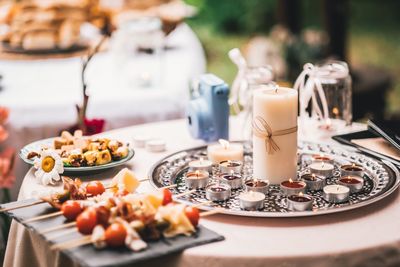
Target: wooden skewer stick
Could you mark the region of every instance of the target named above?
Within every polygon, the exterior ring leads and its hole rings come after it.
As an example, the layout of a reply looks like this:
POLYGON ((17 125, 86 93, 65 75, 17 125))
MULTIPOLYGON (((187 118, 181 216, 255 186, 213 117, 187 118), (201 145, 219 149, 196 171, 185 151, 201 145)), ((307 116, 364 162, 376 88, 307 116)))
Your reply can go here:
POLYGON ((43 215, 31 218, 24 221, 22 222, 25 223, 29 223, 34 222, 36 221, 45 219, 50 218, 57 216, 62 215, 62 211, 59 211, 55 212, 48 214, 43 215))
POLYGON ((0 209, 0 213, 3 212, 9 211, 21 208, 28 207, 40 204, 46 202, 42 200, 37 200, 37 201, 30 203, 22 204, 17 206, 6 208, 0 209))
POLYGON ((216 214, 221 213, 222 209, 218 208, 220 209, 215 209, 208 211, 200 213, 200 217, 204 217, 216 214))
POLYGON ((192 206, 192 207, 199 208, 200 207, 209 205, 210 204, 214 202, 211 201, 207 201, 205 202, 199 203, 192 206))
POLYGON ((82 240, 72 244, 72 243, 67 246, 60 247, 56 247, 53 249, 63 250, 67 249, 71 249, 73 248, 82 246, 93 243, 94 242, 90 239, 85 239, 87 240, 82 240))
POLYGON ((174 184, 170 185, 159 188, 160 190, 163 189, 167 189, 177 187, 177 184, 174 184))
MULTIPOLYGON (((0 213, 3 212, 9 211, 21 208, 28 207, 35 205, 41 204, 46 202, 43 200, 37 200, 37 201, 30 203, 22 204, 17 206, 6 208, 0 209, 0 213)), ((149 179, 150 178, 146 178, 138 181, 141 182, 148 181, 149 179)), ((105 187, 105 189, 110 189, 114 187, 115 186, 108 185, 110 186, 105 187)), ((177 186, 175 185, 167 187, 162 187, 165 188, 171 188, 177 186)), ((32 218, 33 222, 34 221, 33 219, 35 218, 32 218)), ((55 214, 54 216, 56 216, 55 214)))
POLYGON ((77 239, 72 240, 57 244, 51 246, 50 249, 53 250, 62 250, 71 248, 83 245, 92 243, 91 239, 91 235, 87 235, 83 237, 77 240, 77 239))
POLYGON ((46 238, 48 239, 55 239, 62 236, 69 234, 74 233, 78 231, 78 228, 76 227, 72 227, 74 228, 70 228, 60 232, 55 232, 57 233, 52 232, 50 233, 55 233, 50 236, 46 238))
MULTIPOLYGON (((53 250, 62 250, 69 249, 85 245, 93 243, 93 242, 90 235, 87 235, 83 237, 82 238, 68 241, 58 244, 56 244, 50 247, 53 250)), ((200 213, 201 218, 202 217, 211 216, 211 215, 220 213, 222 209, 218 208, 210 211, 200 213)))
POLYGON ((193 193, 197 191, 194 189, 192 190, 190 190, 173 196, 176 198, 178 198, 183 196, 192 194, 193 193))
POLYGON ((44 234, 55 231, 67 228, 74 226, 76 226, 76 222, 74 222, 76 221, 60 225, 45 229, 41 231, 40 230, 40 234, 44 234))
MULTIPOLYGON (((52 213, 35 217, 29 219, 24 221, 24 223, 29 223, 53 217, 60 215, 62 215, 62 213, 61 211, 57 211, 57 212, 52 213)), ((175 183, 174 185, 170 185, 165 187, 159 188, 161 189, 168 188, 172 188, 177 186, 175 183)), ((109 186, 105 188, 108 189, 115 187, 113 186, 109 186)), ((148 180, 147 178, 146 180, 148 180)))

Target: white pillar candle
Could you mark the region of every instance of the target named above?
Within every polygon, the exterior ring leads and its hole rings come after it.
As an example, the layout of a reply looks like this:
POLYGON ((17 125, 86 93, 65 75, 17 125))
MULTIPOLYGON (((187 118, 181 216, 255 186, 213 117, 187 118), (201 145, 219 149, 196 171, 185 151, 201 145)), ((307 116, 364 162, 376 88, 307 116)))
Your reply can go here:
POLYGON ((218 144, 213 144, 209 145, 207 149, 208 153, 208 157, 213 163, 218 164, 223 161, 232 160, 243 161, 243 146, 242 144, 234 143, 229 143, 228 141, 220 139, 218 144))
POLYGON ((298 101, 298 94, 295 89, 278 87, 276 88, 265 87, 254 91, 253 101, 253 176, 258 179, 268 180, 272 184, 279 184, 285 180, 290 179, 296 179, 297 163, 297 123, 298 101))

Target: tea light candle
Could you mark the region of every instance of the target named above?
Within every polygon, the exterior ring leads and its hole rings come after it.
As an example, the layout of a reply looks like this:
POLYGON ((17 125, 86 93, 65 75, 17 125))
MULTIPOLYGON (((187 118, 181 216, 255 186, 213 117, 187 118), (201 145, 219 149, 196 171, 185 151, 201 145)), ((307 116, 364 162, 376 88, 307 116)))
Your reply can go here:
POLYGON ((248 192, 244 192, 239 195, 240 208, 244 210, 254 211, 263 209, 264 207, 265 194, 258 192, 250 191, 248 192))
POLYGON ((238 174, 233 173, 233 171, 230 172, 232 173, 222 173, 220 176, 221 181, 226 183, 230 185, 231 189, 237 189, 242 187, 242 177, 238 174))
POLYGON ((226 140, 220 139, 218 144, 215 144, 209 145, 207 149, 209 161, 210 159, 214 164, 218 164, 223 161, 232 160, 243 161, 243 146, 242 144, 234 143, 233 144, 226 140))
POLYGON ((231 173, 232 170, 235 173, 241 173, 242 167, 243 165, 241 161, 236 161, 226 160, 228 161, 223 161, 219 163, 219 167, 221 172, 224 173, 231 173))
POLYGON ((160 139, 153 139, 146 142, 146 150, 148 150, 150 152, 162 152, 166 150, 166 142, 164 140, 160 139))
POLYGON ((189 162, 189 169, 193 171, 200 170, 206 171, 210 173, 212 172, 212 162, 208 160, 204 160, 203 158, 198 159, 200 160, 196 160, 189 162))
POLYGON ((339 179, 337 183, 340 185, 346 186, 350 189, 350 193, 356 193, 361 191, 363 187, 364 183, 364 179, 358 176, 347 176, 339 179))
POLYGON ((326 184, 326 177, 321 175, 313 174, 303 174, 301 177, 301 178, 306 184, 307 189, 311 191, 318 191, 323 189, 323 188, 326 184))
POLYGON ((364 168, 361 166, 354 163, 353 164, 343 165, 340 168, 342 177, 343 176, 350 176, 348 175, 363 177, 364 173, 364 168))
POLYGON ((286 179, 290 178, 295 180, 297 173, 297 125, 298 103, 298 91, 291 88, 278 87, 274 88, 267 87, 261 88, 253 91, 253 176, 263 180, 268 180, 270 184, 274 184, 278 185, 286 179))
POLYGON ((306 183, 302 181, 294 181, 291 179, 284 181, 280 184, 281 193, 287 196, 292 195, 296 195, 300 193, 305 193, 306 185, 306 183))
POLYGON ((288 210, 293 211, 303 211, 312 210, 313 199, 312 196, 303 194, 300 192, 299 194, 291 195, 287 197, 287 204, 288 210))
POLYGON ((322 154, 315 154, 312 156, 313 160, 313 162, 324 162, 332 164, 334 163, 333 159, 330 157, 321 153, 322 154))
POLYGON ((244 186, 245 190, 247 191, 251 191, 263 193, 264 195, 268 195, 269 185, 268 181, 264 180, 251 179, 253 180, 249 180, 245 181, 244 186))
POLYGON ((347 186, 339 185, 328 185, 323 188, 323 198, 327 201, 333 203, 342 203, 348 201, 350 190, 347 186))
POLYGON ((228 184, 216 183, 217 184, 212 184, 207 186, 206 189, 206 198, 211 201, 219 202, 221 201, 225 201, 230 198, 231 194, 231 188, 228 184))
POLYGON ((187 172, 185 176, 185 182, 186 186, 190 189, 199 189, 204 188, 207 186, 209 179, 209 174, 207 171, 201 170, 197 170, 195 171, 187 172))
POLYGON ((332 177, 333 175, 334 169, 334 165, 323 161, 321 162, 315 162, 309 165, 309 166, 311 173, 322 175, 328 177, 332 177))
POLYGON ((146 144, 147 141, 151 139, 147 136, 141 135, 136 135, 138 136, 134 136, 132 142, 133 140, 133 147, 136 148, 144 148, 146 144))

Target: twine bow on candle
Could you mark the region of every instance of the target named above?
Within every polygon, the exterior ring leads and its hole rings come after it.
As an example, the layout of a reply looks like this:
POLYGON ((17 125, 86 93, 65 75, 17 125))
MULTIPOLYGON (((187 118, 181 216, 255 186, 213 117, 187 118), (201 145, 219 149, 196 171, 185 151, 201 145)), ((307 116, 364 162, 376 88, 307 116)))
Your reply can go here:
POLYGON ((287 129, 275 131, 272 131, 271 127, 269 125, 262 117, 258 116, 256 116, 253 121, 252 123, 253 127, 253 134, 256 136, 265 140, 265 145, 266 151, 268 154, 272 154, 276 151, 280 150, 279 146, 277 144, 272 137, 277 136, 281 136, 296 132, 298 127, 297 126, 287 129))

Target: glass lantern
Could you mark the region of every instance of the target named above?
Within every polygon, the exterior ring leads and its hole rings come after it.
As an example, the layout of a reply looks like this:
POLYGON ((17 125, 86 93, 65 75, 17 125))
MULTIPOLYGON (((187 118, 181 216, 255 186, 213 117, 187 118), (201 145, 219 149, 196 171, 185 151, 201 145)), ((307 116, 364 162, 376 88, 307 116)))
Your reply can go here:
MULTIPOLYGON (((345 125, 350 125, 352 122, 352 82, 347 63, 342 61, 327 61, 317 66, 316 77, 321 84, 326 100, 328 111, 328 121, 325 122, 329 128, 333 120, 330 119, 337 119, 333 121, 341 120, 345 122, 345 125)), ((322 107, 321 98, 317 98, 317 104, 322 107)), ((314 90, 318 90, 315 87, 314 90)))
POLYGON ((261 86, 266 85, 271 85, 274 77, 272 69, 270 66, 260 66, 258 67, 247 67, 244 72, 244 76, 241 76, 240 81, 234 81, 239 83, 238 90, 232 92, 231 99, 231 104, 235 112, 244 117, 244 123, 242 127, 242 136, 243 140, 251 140, 252 136, 252 121, 253 99, 253 91, 261 86))

